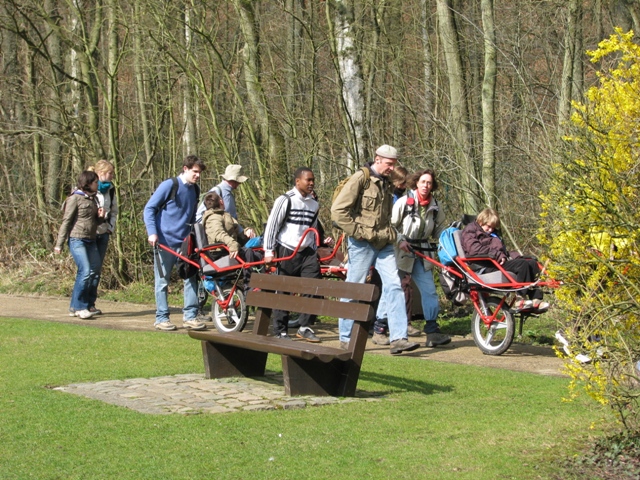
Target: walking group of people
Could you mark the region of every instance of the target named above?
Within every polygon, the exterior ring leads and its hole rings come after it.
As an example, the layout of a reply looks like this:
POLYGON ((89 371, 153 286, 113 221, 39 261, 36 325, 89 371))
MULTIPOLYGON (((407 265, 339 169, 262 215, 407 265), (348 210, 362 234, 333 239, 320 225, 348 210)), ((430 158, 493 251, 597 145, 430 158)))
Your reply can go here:
MULTIPOLYGON (((380 282, 381 294, 374 326, 373 343, 389 345, 392 355, 414 350, 420 346, 408 338, 422 333, 411 325, 412 282, 419 290, 425 322, 426 347, 448 344, 452 339, 440 331, 438 324, 439 304, 432 270, 433 264, 416 256, 412 248, 437 239, 446 226, 445 215, 433 193, 438 187, 435 171, 426 168, 409 175, 403 167, 397 166, 398 151, 390 145, 382 145, 376 150, 374 159, 343 182, 331 205, 331 219, 347 236, 347 268, 346 281, 360 283, 373 280, 380 282)), ((211 189, 199 205, 198 179, 206 167, 200 158, 194 155, 185 157, 180 176, 162 181, 146 204, 143 215, 149 243, 154 249, 154 266, 156 313, 155 328, 164 332, 177 329, 170 319, 168 303, 168 284, 178 256, 157 247, 159 243, 177 252, 194 222, 202 221, 210 243, 225 243, 231 258, 239 256, 245 261, 254 261, 254 252, 243 245, 256 235, 254 231, 239 224, 233 191, 247 180, 240 165, 229 165, 222 176, 222 182, 211 189)), ((78 270, 70 307, 70 313, 86 319, 100 313, 95 304, 100 273, 109 237, 115 226, 117 203, 113 194, 113 165, 102 160, 93 169, 80 174, 77 188, 65 202, 63 220, 55 250, 58 254, 67 239, 78 270)), ((333 239, 324 237, 322 225, 318 219, 319 207, 315 191, 315 177, 311 168, 301 167, 294 172, 294 187, 276 199, 267 221, 263 238, 264 260, 267 265, 278 259, 291 256, 298 246, 297 254, 288 260, 275 262, 277 274, 310 278, 321 278, 315 235, 303 235, 310 227, 319 232, 321 245, 331 245, 333 239)), ((499 217, 492 211, 491 215, 480 214, 472 237, 464 231, 471 254, 488 253, 488 247, 497 248, 495 230, 499 225, 499 217)), ((206 329, 205 323, 199 321, 198 278, 194 276, 184 280, 183 327, 196 330, 206 329)), ((535 277, 536 273, 530 262, 510 259, 503 245, 494 253, 499 263, 510 262, 520 279, 535 277)), ((273 334, 283 340, 290 340, 288 311, 273 311, 273 334)), ((296 336, 310 342, 321 342, 312 328, 316 317, 301 314, 296 336)), ((347 349, 354 321, 342 317, 339 321, 340 346, 347 349)), ((529 301, 541 308, 541 296, 534 290, 529 301)))

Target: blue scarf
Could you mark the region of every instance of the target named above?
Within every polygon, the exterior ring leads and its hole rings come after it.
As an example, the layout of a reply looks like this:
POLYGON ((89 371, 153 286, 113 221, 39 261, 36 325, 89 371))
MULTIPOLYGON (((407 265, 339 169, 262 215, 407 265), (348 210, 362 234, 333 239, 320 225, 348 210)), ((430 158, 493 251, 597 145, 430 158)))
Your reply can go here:
POLYGON ((98 184, 98 191, 103 194, 104 194, 109 191, 109 190, 112 186, 112 182, 105 182, 99 181, 98 184))

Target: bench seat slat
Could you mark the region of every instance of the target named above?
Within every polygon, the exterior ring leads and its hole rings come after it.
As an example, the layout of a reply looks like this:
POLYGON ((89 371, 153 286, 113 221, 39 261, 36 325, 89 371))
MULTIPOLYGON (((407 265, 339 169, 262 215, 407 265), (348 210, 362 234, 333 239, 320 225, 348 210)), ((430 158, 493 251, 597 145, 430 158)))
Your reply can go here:
POLYGON ((306 342, 301 342, 254 335, 248 333, 232 332, 222 334, 217 332, 209 331, 188 331, 189 336, 196 339, 242 348, 246 348, 251 350, 290 356, 307 360, 316 358, 326 364, 334 359, 345 361, 351 357, 351 352, 338 348, 310 344, 306 342))

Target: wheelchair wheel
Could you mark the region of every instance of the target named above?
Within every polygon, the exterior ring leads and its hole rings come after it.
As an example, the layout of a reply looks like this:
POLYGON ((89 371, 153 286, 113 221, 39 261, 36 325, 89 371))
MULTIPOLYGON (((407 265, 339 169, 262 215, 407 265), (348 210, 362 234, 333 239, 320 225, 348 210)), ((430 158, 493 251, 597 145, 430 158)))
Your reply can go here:
MULTIPOLYGON (((212 317, 215 328, 221 333, 236 332, 242 331, 246 323, 248 315, 244 294, 240 290, 236 289, 226 311, 221 308, 217 301, 213 301, 212 317)), ((225 288, 223 293, 225 300, 231 293, 231 288, 225 288)))
MULTIPOLYGON (((512 314, 504 303, 497 314, 494 322, 489 326, 486 325, 477 311, 474 311, 471 321, 471 328, 474 341, 483 354, 490 355, 500 355, 506 351, 511 345, 515 334, 515 323, 512 314)), ((500 304, 501 299, 494 297, 490 297, 486 299, 486 305, 489 315, 493 315, 500 304)))

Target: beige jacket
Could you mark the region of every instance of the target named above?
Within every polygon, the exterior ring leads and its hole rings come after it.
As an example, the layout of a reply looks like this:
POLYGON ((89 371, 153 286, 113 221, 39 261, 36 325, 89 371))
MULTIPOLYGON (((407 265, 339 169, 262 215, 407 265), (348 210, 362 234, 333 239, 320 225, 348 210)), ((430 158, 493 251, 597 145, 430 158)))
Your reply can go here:
POLYGON ((209 244, 224 243, 228 247, 230 252, 235 252, 239 250, 240 246, 238 239, 238 222, 228 213, 221 209, 210 209, 205 211, 202 220, 209 244))
POLYGON ((365 189, 365 174, 359 169, 351 177, 344 186, 333 203, 331 209, 331 218, 348 236, 369 242, 375 249, 380 249, 387 245, 396 242, 396 231, 390 224, 393 201, 391 182, 378 176, 372 170, 368 188, 365 189))
MULTIPOLYGON (((417 194, 415 190, 398 199, 394 205, 391 220, 392 224, 398 231, 399 240, 423 240, 419 246, 428 247, 431 240, 438 241, 440 234, 446 227, 445 214, 434 197, 427 207, 420 207, 417 203, 417 194), (413 202, 414 206, 407 205, 408 201, 413 202)), ((398 269, 411 274, 416 258, 416 254, 400 250, 396 244, 395 253, 398 269)), ((422 260, 425 271, 433 269, 433 264, 426 260, 422 260)), ((435 258, 434 252, 421 252, 426 255, 435 258)))
POLYGON ((98 217, 98 205, 95 196, 90 197, 84 194, 74 193, 65 200, 63 208, 64 213, 62 223, 60 227, 55 247, 61 249, 69 237, 74 238, 95 240, 98 224, 104 221, 98 217))

